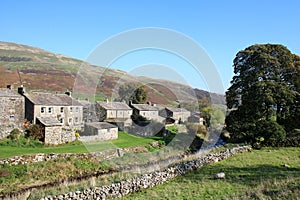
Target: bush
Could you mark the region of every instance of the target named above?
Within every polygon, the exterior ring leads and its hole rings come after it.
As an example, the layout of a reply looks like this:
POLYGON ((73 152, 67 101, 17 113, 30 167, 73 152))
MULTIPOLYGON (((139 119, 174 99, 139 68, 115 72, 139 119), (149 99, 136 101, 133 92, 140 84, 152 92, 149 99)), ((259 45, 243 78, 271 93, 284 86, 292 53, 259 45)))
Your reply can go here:
POLYGON ((294 130, 288 133, 286 138, 285 145, 285 146, 292 147, 300 147, 300 129, 294 129, 294 130))
POLYGON ((14 140, 19 140, 20 138, 23 134, 20 130, 15 128, 16 129, 14 129, 11 131, 9 136, 7 136, 9 139, 14 140))
POLYGON ((31 139, 36 140, 43 141, 44 139, 44 133, 43 129, 40 125, 36 124, 31 124, 26 131, 26 137, 31 139))
POLYGON ((278 124, 278 123, 274 121, 270 121, 262 120, 258 125, 257 134, 258 132, 257 138, 259 138, 263 137, 264 138, 264 142, 263 140, 262 143, 264 146, 274 146, 272 147, 279 146, 283 146, 285 142, 286 138, 286 133, 283 127, 278 124))

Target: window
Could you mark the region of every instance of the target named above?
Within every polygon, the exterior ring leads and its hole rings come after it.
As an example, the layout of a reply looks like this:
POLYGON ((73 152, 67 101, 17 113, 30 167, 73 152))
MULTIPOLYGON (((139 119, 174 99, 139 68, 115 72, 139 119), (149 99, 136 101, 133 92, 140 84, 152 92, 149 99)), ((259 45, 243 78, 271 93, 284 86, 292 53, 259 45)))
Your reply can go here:
POLYGON ((48 113, 52 113, 52 107, 49 107, 48 109, 48 113))
POLYGON ((60 112, 63 113, 64 111, 64 107, 60 107, 60 112))
POLYGON ((14 115, 10 115, 9 120, 10 122, 14 122, 15 120, 15 116, 14 115))
POLYGON ((41 107, 41 113, 45 113, 46 109, 45 107, 41 107))
POLYGON ((75 110, 77 112, 79 112, 79 107, 76 107, 75 110))
POLYGON ((64 119, 62 118, 60 118, 60 123, 64 124, 62 123, 64 123, 64 119))
POLYGON ((73 112, 73 107, 70 107, 70 112, 73 112))
POLYGON ((78 123, 79 120, 78 117, 75 117, 75 123, 78 123))
POLYGON ((69 124, 72 124, 72 118, 69 118, 68 120, 69 124))

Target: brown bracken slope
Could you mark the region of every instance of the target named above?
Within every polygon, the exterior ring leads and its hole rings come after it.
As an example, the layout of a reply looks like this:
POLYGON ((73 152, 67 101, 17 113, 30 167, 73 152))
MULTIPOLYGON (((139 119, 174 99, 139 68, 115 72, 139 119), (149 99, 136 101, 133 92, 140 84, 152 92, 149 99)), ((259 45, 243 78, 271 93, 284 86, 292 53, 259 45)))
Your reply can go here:
POLYGON ((63 92, 67 90, 73 90, 80 98, 95 96, 96 94, 98 100, 113 97, 117 97, 117 90, 120 85, 129 82, 135 81, 140 82, 145 85, 148 96, 148 100, 154 103, 166 105, 171 104, 175 105, 179 101, 195 101, 204 97, 212 99, 219 104, 225 104, 224 96, 197 89, 194 89, 186 85, 169 81, 129 75, 125 72, 119 70, 109 69, 92 65, 83 61, 62 55, 56 54, 34 47, 12 43, 4 42, 0 42, 0 87, 5 87, 8 85, 12 85, 16 88, 22 83, 28 90, 54 92, 63 92))

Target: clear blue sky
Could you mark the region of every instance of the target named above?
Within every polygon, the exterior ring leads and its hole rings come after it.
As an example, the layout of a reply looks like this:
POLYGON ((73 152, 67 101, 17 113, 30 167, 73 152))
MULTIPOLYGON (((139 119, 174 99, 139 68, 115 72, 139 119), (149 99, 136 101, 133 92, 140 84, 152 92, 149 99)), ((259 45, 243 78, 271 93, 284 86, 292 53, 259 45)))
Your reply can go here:
MULTIPOLYGON (((226 1, 218 0, 189 0, 185 1, 165 0, 153 0, 149 1, 143 0, 81 0, 53 0, 49 1, 29 0, 2 0, 0 16, 0 41, 14 42, 39 47, 43 49, 81 59, 86 59, 96 46, 108 38, 121 32, 137 28, 150 27, 158 27, 170 29, 180 32, 191 38, 204 48, 215 64, 222 78, 224 87, 226 90, 233 75, 232 61, 238 51, 256 43, 279 43, 285 45, 294 53, 300 55, 300 18, 299 13, 300 1, 296 0, 277 1, 273 0, 230 0, 226 1)), ((114 63, 113 67, 129 71, 136 65, 144 64, 128 62, 135 57, 114 63)), ((206 89, 204 85, 191 74, 191 82, 187 82, 192 86, 206 89)), ((162 60, 154 60, 145 60, 146 64, 150 62, 158 63, 162 60)), ((174 69, 176 72, 178 66, 174 65, 174 69)), ((133 56, 143 56, 138 54, 133 56)), ((167 64, 172 66, 172 62, 167 64)))

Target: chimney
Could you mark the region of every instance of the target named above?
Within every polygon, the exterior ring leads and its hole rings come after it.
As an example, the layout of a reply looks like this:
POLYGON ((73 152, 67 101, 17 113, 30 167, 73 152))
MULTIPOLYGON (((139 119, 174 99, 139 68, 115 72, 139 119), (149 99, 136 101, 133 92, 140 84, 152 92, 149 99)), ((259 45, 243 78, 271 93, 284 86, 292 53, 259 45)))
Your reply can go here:
POLYGON ((18 86, 18 93, 23 96, 25 92, 25 89, 22 84, 19 88, 18 86))

